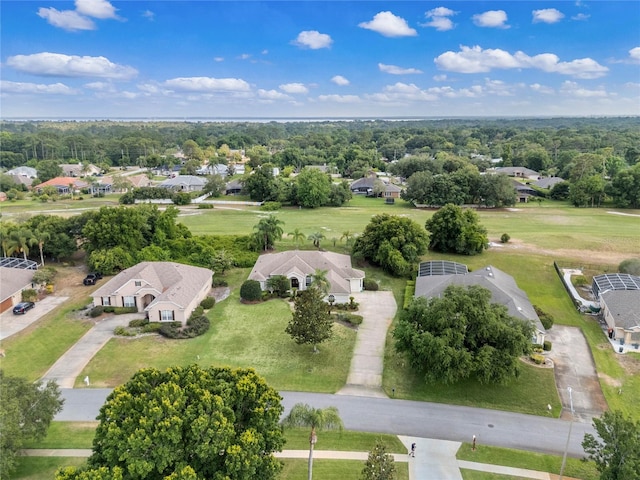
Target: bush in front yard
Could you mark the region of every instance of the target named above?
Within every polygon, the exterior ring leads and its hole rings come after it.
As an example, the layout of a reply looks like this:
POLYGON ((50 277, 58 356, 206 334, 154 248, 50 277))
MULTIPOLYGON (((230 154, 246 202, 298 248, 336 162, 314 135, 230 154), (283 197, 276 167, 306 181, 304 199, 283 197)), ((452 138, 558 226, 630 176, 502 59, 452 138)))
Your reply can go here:
POLYGON ((366 277, 363 280, 363 285, 365 290, 372 291, 378 291, 379 287, 378 283, 374 280, 366 277))
POLYGON ((545 329, 551 329, 554 323, 554 318, 549 314, 545 312, 536 306, 534 304, 534 309, 540 320, 545 329))
POLYGON ((135 319, 130 321, 129 323, 129 327, 135 328, 136 327, 142 327, 150 322, 149 321, 149 320, 145 318, 146 319, 135 319))
POLYGON ((32 289, 26 289, 21 292, 22 301, 27 302, 35 302, 37 299, 38 294, 37 294, 36 290, 32 289))
POLYGON ((212 297, 207 297, 201 301, 200 305, 203 309, 207 310, 212 308, 215 304, 215 299, 212 297))
POLYGON ((163 324, 159 322, 150 322, 142 326, 142 333, 159 333, 160 329, 162 328, 163 324))
POLYGON ((103 314, 104 312, 105 311, 103 306, 99 305, 97 305, 90 310, 89 314, 91 318, 95 318, 103 314))
POLYGON ((552 342, 545 340, 543 346, 544 351, 551 351, 552 347, 552 342))
POLYGON ((535 354, 531 354, 529 357, 533 362, 539 365, 543 365, 545 362, 545 358, 543 355, 534 353, 535 354))
POLYGON ((242 285, 240 291, 240 296, 242 300, 252 302, 261 300, 262 296, 262 291, 260 287, 260 283, 255 280, 246 280, 242 285))

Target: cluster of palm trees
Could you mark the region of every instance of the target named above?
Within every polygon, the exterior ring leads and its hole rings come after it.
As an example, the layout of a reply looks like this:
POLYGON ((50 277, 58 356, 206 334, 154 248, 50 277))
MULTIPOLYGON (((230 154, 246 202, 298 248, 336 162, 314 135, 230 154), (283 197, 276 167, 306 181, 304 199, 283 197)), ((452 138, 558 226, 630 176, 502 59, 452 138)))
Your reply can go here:
POLYGON ((0 227, 0 243, 2 250, 3 257, 22 256, 26 260, 30 252, 31 247, 38 245, 40 256, 40 265, 44 266, 43 246, 50 238, 49 232, 38 230, 32 230, 11 224, 2 224, 0 227))

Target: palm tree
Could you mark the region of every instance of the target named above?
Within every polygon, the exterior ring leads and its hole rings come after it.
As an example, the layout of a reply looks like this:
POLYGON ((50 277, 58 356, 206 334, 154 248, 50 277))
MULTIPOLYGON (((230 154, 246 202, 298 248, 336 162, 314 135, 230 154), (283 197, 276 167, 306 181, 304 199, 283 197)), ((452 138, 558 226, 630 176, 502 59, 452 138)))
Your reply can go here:
POLYGON ((314 246, 320 249, 320 243, 322 239, 326 238, 325 235, 320 232, 314 232, 308 236, 308 240, 314 241, 313 242, 314 246))
POLYGON ((33 243, 38 245, 39 249, 41 262, 41 266, 44 266, 43 247, 45 242, 51 239, 49 232, 44 231, 36 229, 33 233, 33 243))
POLYGON ((327 278, 328 270, 324 270, 316 269, 314 273, 313 279, 311 285, 312 287, 317 288, 325 297, 329 292, 330 286, 330 282, 327 278))
POLYGON ((283 230, 281 226, 285 223, 273 215, 270 215, 269 217, 261 219, 258 224, 253 227, 256 232, 256 237, 260 245, 265 251, 273 247, 276 240, 280 240, 283 234, 283 230))
POLYGON ((341 242, 344 238, 346 246, 347 245, 349 245, 354 236, 349 230, 343 232, 341 237, 340 238, 341 242))
POLYGON ((318 408, 314 408, 306 404, 298 403, 293 406, 289 414, 283 419, 282 424, 286 427, 311 427, 311 431, 309 439, 310 443, 308 466, 308 480, 312 480, 313 455, 314 447, 317 441, 317 431, 328 430, 335 430, 342 431, 343 427, 343 423, 340 417, 337 407, 318 408))
POLYGON ((8 250, 10 246, 10 234, 12 229, 17 227, 13 224, 7 223, 2 223, 0 226, 0 241, 2 252, 4 257, 9 257, 8 250))
POLYGON ((26 260, 29 253, 29 246, 34 244, 32 234, 29 230, 25 229, 18 229, 20 230, 15 230, 10 233, 9 242, 9 246, 6 253, 10 256, 16 253, 22 253, 25 260, 26 260))
POLYGON ((290 232, 286 235, 293 237, 293 241, 296 243, 296 247, 298 247, 300 242, 304 240, 305 239, 305 235, 297 228, 292 232, 290 232))

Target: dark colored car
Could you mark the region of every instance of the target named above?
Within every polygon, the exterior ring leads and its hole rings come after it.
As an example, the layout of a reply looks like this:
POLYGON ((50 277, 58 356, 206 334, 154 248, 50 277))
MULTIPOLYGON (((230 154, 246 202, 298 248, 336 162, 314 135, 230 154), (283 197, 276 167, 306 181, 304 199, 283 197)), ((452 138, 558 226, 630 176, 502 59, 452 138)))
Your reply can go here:
POLYGON ((35 306, 35 302, 21 302, 14 306, 13 310, 13 314, 24 314, 29 310, 35 306))
POLYGON ((102 274, 97 272, 94 272, 90 273, 84 278, 83 283, 85 285, 95 285, 98 280, 102 279, 102 274))

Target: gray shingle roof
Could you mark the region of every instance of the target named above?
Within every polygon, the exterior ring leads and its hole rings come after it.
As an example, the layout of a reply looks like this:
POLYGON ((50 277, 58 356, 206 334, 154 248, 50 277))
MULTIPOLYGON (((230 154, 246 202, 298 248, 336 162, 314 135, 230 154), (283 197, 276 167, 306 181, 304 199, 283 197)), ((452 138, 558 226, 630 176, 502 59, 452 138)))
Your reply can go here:
POLYGON ((206 183, 205 179, 201 177, 189 175, 179 175, 173 178, 170 178, 160 183, 159 187, 164 187, 171 188, 184 185, 189 186, 203 187, 206 183))
POLYGON ((363 271, 352 268, 350 256, 331 252, 294 250, 278 253, 264 254, 259 257, 248 278, 259 281, 265 281, 271 276, 281 275, 286 276, 294 272, 299 276, 312 276, 316 270, 328 270, 327 278, 330 284, 330 293, 350 293, 349 279, 356 278, 365 278, 363 271))
POLYGON ((463 275, 457 274, 450 275, 422 276, 416 278, 415 296, 429 298, 436 297, 442 294, 449 285, 457 285, 467 287, 473 285, 478 285, 489 290, 492 296, 492 302, 506 306, 510 315, 520 319, 532 321, 537 329, 542 332, 546 331, 528 298, 527 294, 517 286, 513 277, 492 266, 488 266, 463 275))
POLYGON ((604 301, 614 320, 616 326, 621 327, 627 330, 635 328, 640 328, 640 290, 610 290, 602 293, 601 297, 604 301))
POLYGON ((139 289, 147 292, 155 290, 155 299, 147 308, 152 307, 156 302, 169 301, 180 307, 186 307, 197 293, 199 293, 205 281, 212 276, 213 272, 209 269, 171 262, 142 262, 121 272, 95 291, 91 296, 98 297, 117 295, 119 289, 132 280, 141 280, 145 283, 139 289))
POLYGON ((0 301, 3 301, 16 293, 32 281, 35 270, 15 268, 0 267, 0 301))

